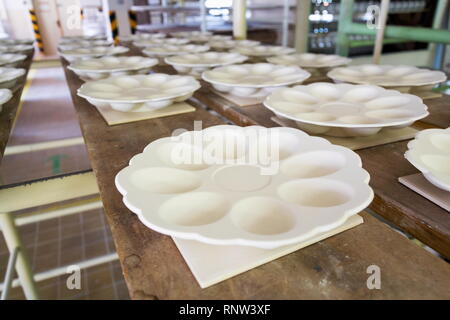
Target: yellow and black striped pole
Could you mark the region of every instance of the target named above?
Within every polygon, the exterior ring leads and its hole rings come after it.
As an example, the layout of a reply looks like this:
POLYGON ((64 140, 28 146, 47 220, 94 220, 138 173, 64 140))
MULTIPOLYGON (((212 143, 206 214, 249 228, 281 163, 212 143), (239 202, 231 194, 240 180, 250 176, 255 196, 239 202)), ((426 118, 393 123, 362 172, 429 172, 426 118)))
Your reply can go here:
POLYGON ((119 40, 118 33, 118 24, 116 15, 115 11, 109 11, 109 18, 110 22, 111 30, 112 37, 115 44, 118 44, 119 40))
POLYGON ((137 16, 135 11, 129 10, 131 11, 128 11, 129 18, 129 22, 131 30, 131 33, 134 34, 136 33, 137 25, 137 16))
POLYGON ((80 11, 80 18, 82 21, 84 17, 84 13, 82 8, 80 11))
POLYGON ((39 49, 41 52, 44 51, 44 48, 40 32, 36 14, 34 9, 30 9, 29 11, 35 36, 36 42, 37 40, 37 45, 39 49))

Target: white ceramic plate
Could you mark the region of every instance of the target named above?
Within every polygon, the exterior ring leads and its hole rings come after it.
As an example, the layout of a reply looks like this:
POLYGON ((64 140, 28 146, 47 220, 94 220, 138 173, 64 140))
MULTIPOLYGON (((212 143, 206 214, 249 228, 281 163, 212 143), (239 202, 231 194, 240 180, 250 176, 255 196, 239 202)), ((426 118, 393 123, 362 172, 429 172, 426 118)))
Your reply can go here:
POLYGON ((248 56, 261 57, 265 57, 290 54, 295 52, 295 49, 287 47, 278 46, 262 45, 259 45, 255 46, 239 46, 233 49, 232 51, 240 53, 248 56))
POLYGON ((390 65, 381 65, 367 64, 365 65, 352 66, 336 68, 328 72, 327 76, 335 81, 347 82, 359 84, 370 84, 388 87, 400 87, 404 86, 408 87, 415 86, 423 86, 436 84, 445 81, 447 78, 444 72, 419 68, 412 66, 400 65, 396 66, 390 65))
POLYGON ((248 40, 219 40, 211 39, 208 43, 209 46, 214 49, 229 49, 237 47, 254 47, 260 45, 260 41, 248 40))
POLYGON ((267 61, 271 63, 285 65, 295 65, 299 66, 303 68, 328 68, 335 67, 348 64, 351 62, 351 59, 344 57, 336 55, 326 54, 304 53, 297 53, 299 54, 281 55, 275 56, 267 58, 267 61))
POLYGON ((79 41, 75 41, 67 44, 61 44, 57 47, 60 51, 71 50, 79 48, 101 47, 108 46, 112 46, 114 42, 107 40, 93 40, 91 41, 87 40, 83 40, 79 41))
POLYGON ((9 89, 14 87, 17 82, 18 79, 25 74, 25 69, 19 68, 12 68, 0 67, 0 88, 5 88, 9 89))
POLYGON ((72 62, 78 59, 86 59, 105 56, 110 56, 122 54, 128 52, 129 48, 121 46, 116 46, 114 47, 99 47, 83 48, 79 48, 71 50, 64 50, 60 52, 60 55, 64 57, 67 61, 72 62))
POLYGON ((104 107, 109 106, 115 110, 125 112, 142 112, 151 111, 169 106, 175 102, 179 102, 184 101, 192 96, 193 92, 200 88, 200 84, 192 77, 188 76, 170 75, 158 73, 147 75, 115 76, 100 80, 90 81, 82 85, 78 90, 78 95, 86 99, 92 104, 99 107, 104 107))
POLYGON ((450 128, 445 129, 429 129, 421 131, 416 135, 415 139, 408 143, 408 150, 405 154, 405 158, 419 170, 423 173, 427 180, 428 180, 437 187, 450 192, 450 128))
POLYGON ((414 95, 401 93, 394 90, 388 90, 378 86, 366 85, 338 84, 319 82, 308 85, 302 85, 291 88, 285 88, 275 91, 264 100, 264 105, 278 116, 294 120, 301 129, 312 134, 324 134, 334 136, 365 136, 375 134, 383 128, 400 128, 408 126, 417 120, 428 116, 427 107, 420 98, 414 95))
POLYGON ((202 75, 203 80, 211 83, 216 90, 229 93, 233 95, 245 97, 262 97, 267 95, 272 91, 280 87, 302 82, 310 76, 308 72, 296 66, 285 66, 266 63, 259 63, 255 64, 247 64, 218 67, 211 70, 205 71, 202 75))
POLYGON ((74 42, 83 41, 89 41, 106 40, 107 38, 106 36, 102 35, 95 35, 93 36, 76 36, 62 37, 59 42, 59 44, 69 44, 74 42))
POLYGON ((22 54, 6 53, 0 53, 0 67, 15 67, 17 66, 25 60, 27 56, 22 54))
POLYGON ((120 37, 120 41, 125 41, 123 42, 130 41, 139 41, 152 39, 159 38, 164 38, 167 36, 163 33, 139 33, 141 34, 136 34, 128 36, 122 36, 120 37))
POLYGON ((34 43, 34 39, 0 39, 0 45, 19 45, 23 44, 27 45, 31 45, 34 43))
POLYGON ((183 45, 188 43, 189 41, 188 39, 174 38, 155 38, 151 39, 143 40, 133 42, 133 45, 137 47, 159 47, 163 45, 183 45))
POLYGON ((2 110, 3 104, 4 104, 9 101, 12 97, 12 92, 8 89, 0 89, 0 113, 2 110))
POLYGON ((186 132, 178 136, 159 139, 149 144, 142 153, 133 157, 128 167, 121 170, 116 177, 116 186, 123 196, 124 204, 138 216, 142 223, 154 230, 177 238, 195 240, 214 245, 242 245, 270 249, 300 242, 342 225, 349 217, 358 213, 369 205, 373 198, 373 190, 368 186, 369 175, 361 166, 361 161, 358 155, 349 149, 331 144, 325 139, 309 136, 297 129, 287 128, 240 127, 223 125, 210 127, 201 131, 186 132), (256 154, 267 154, 268 158, 258 163, 256 154))
POLYGON ((20 44, 18 45, 0 45, 0 53, 21 53, 26 54, 32 51, 34 47, 33 46, 33 45, 20 44))
POLYGON ((149 47, 145 48, 142 52, 146 55, 152 57, 158 58, 160 64, 165 64, 164 58, 170 56, 186 54, 191 53, 197 53, 204 52, 209 50, 209 46, 205 45, 200 45, 188 44, 186 45, 163 45, 155 47, 149 47))
POLYGON ((106 57, 78 60, 70 64, 71 65, 67 68, 73 71, 82 79, 86 81, 89 80, 97 80, 113 76, 139 74, 145 74, 149 72, 151 67, 158 63, 158 59, 149 58, 138 56, 125 56, 121 57, 111 56, 106 56, 106 57))
POLYGON ((201 73, 214 67, 242 63, 249 58, 238 53, 216 52, 205 52, 203 53, 198 53, 178 55, 165 58, 166 63, 173 66, 179 73, 184 74, 188 74, 194 76, 198 78, 201 76, 201 73))
POLYGON ((176 32, 171 34, 173 36, 177 38, 183 38, 187 39, 192 42, 199 42, 218 41, 222 41, 231 40, 233 36, 223 35, 214 35, 214 34, 210 32, 192 31, 184 31, 180 32, 176 32))

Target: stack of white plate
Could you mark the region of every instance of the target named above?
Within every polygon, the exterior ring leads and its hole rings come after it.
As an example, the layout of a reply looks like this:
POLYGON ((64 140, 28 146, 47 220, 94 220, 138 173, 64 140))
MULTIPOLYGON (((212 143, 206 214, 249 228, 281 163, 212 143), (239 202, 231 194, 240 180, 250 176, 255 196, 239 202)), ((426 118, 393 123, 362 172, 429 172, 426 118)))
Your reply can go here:
POLYGON ((361 160, 357 154, 346 148, 330 144, 327 140, 309 136, 297 129, 280 127, 276 128, 225 126, 214 126, 200 131, 189 131, 178 136, 159 139, 149 144, 142 153, 135 156, 130 160, 129 166, 121 170, 116 177, 115 182, 126 206, 135 213, 143 224, 158 232, 178 238, 194 240, 214 245, 240 245, 271 249, 308 240, 320 233, 329 231, 345 223, 348 218, 359 213, 369 205, 373 198, 373 191, 368 185, 369 175, 361 166, 361 160))
POLYGON ((78 95, 86 99, 92 104, 98 107, 110 107, 115 110, 125 112, 140 112, 151 111, 166 107, 176 102, 184 101, 192 96, 195 91, 200 88, 200 84, 192 77, 156 73, 148 75, 114 76, 105 79, 86 82, 78 89, 78 95))
POLYGON ((32 52, 34 48, 33 45, 23 44, 18 44, 16 45, 0 45, 0 53, 11 53, 28 54, 32 52))
POLYGON ((223 35, 214 35, 214 34, 210 32, 192 31, 181 31, 183 32, 179 32, 171 33, 172 36, 178 38, 183 38, 187 39, 191 42, 202 43, 210 41, 222 41, 231 40, 233 36, 223 35))
POLYGON ((408 150, 405 154, 406 159, 418 169, 422 172, 426 179, 439 188, 450 192, 450 128, 445 129, 430 129, 424 130, 418 133, 413 141, 408 143, 408 150))
POLYGON ((212 84, 215 89, 221 92, 228 93, 236 96, 245 97, 264 97, 277 88, 302 82, 310 76, 308 72, 296 66, 285 66, 266 63, 259 63, 257 64, 247 64, 218 67, 211 70, 205 71, 202 75, 202 79, 212 84))
POLYGON ((92 36, 74 36, 62 37, 59 42, 59 44, 69 44, 74 42, 85 41, 89 41, 106 40, 107 38, 106 36, 102 35, 94 35, 92 36))
POLYGON ((31 45, 35 42, 34 41, 33 39, 15 39, 3 38, 5 39, 0 39, 0 45, 20 45, 24 44, 27 45, 31 45))
POLYGON ((401 93, 395 90, 388 90, 378 86, 324 83, 319 82, 308 85, 296 86, 292 88, 285 88, 275 91, 264 100, 264 105, 281 118, 293 119, 301 129, 312 134, 323 134, 333 136, 347 137, 372 135, 384 128, 394 129, 409 126, 414 122, 428 116, 427 107, 420 98, 414 95, 401 93))
POLYGON ((141 33, 139 34, 135 34, 127 36, 120 36, 120 40, 121 42, 136 41, 140 41, 153 39, 160 38, 164 38, 167 36, 163 33, 141 33))
POLYGON ((256 58, 266 58, 271 56, 284 55, 294 53, 295 49, 287 47, 280 46, 260 45, 255 46, 238 46, 231 51, 235 52, 242 53, 241 54, 256 58))
POLYGON ((79 48, 101 47, 108 46, 112 46, 114 42, 107 40, 82 40, 78 41, 74 41, 70 43, 65 44, 61 44, 57 47, 60 51, 71 50, 79 48))
POLYGON ((82 60, 77 60, 69 65, 68 68, 76 73, 81 79, 86 81, 91 80, 97 80, 113 76, 139 74, 148 74, 151 68, 158 63, 158 59, 149 58, 138 56, 125 56, 121 57, 109 56, 82 60))

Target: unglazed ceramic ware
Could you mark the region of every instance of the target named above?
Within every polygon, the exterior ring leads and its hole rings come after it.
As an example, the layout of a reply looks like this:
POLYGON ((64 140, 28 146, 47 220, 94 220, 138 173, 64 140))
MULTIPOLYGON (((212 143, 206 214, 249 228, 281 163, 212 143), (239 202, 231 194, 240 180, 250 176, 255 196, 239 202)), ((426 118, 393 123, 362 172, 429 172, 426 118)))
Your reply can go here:
POLYGON ((67 61, 72 62, 78 59, 86 59, 99 57, 106 56, 112 56, 122 54, 128 52, 129 48, 121 46, 110 47, 106 47, 79 48, 71 50, 64 50, 60 52, 60 55, 64 57, 67 61))
POLYGON ((81 79, 86 81, 91 80, 97 80, 113 76, 139 74, 145 74, 149 72, 152 66, 156 65, 159 61, 157 59, 138 56, 125 56, 121 57, 110 56, 81 60, 77 60, 69 65, 68 68, 76 73, 81 79))
POLYGON ((0 53, 15 53, 26 54, 30 53, 33 49, 34 48, 33 45, 21 44, 17 44, 19 45, 0 45, 0 53))
POLYGON ((65 44, 61 44, 57 47, 60 51, 71 50, 79 48, 101 47, 108 46, 112 46, 114 42, 107 40, 91 40, 93 41, 86 40, 82 40, 80 41, 76 41, 69 43, 65 44))
POLYGON ((178 38, 155 38, 151 39, 143 40, 133 42, 133 45, 137 47, 158 47, 164 45, 183 45, 188 43, 189 41, 188 39, 178 38))
POLYGON ((378 86, 366 85, 338 84, 319 82, 308 85, 302 85, 291 88, 285 88, 275 91, 264 100, 264 105, 279 117, 294 120, 301 129, 312 134, 323 134, 342 137, 363 136, 375 134, 383 128, 401 128, 411 125, 414 121, 428 116, 427 107, 420 98, 414 95, 401 93, 395 90, 388 90, 378 86))
POLYGON ((238 96, 245 97, 263 97, 267 95, 272 91, 280 87, 302 82, 310 76, 308 72, 296 66, 285 66, 266 63, 258 63, 256 64, 247 64, 218 67, 211 70, 205 71, 202 75, 203 80, 211 83, 216 90, 238 96))
POLYGON ((137 215, 143 224, 154 230, 177 238, 195 240, 214 245, 241 245, 270 249, 303 241, 342 225, 350 217, 358 213, 369 205, 373 198, 373 190, 368 186, 369 175, 361 166, 361 160, 357 154, 344 147, 333 145, 323 138, 311 137, 297 129, 280 127, 271 129, 255 126, 243 127, 222 125, 210 127, 201 131, 185 132, 178 136, 159 139, 149 144, 142 153, 133 157, 128 166, 119 172, 115 181, 126 206, 137 215), (264 160, 252 156, 267 152, 268 157, 264 160), (273 168, 266 173, 263 168, 273 168))
POLYGON ((25 60, 27 56, 22 54, 6 53, 0 53, 0 67, 16 67, 20 64, 25 60))
POLYGON ((158 58, 160 64, 165 64, 164 58, 169 56, 185 54, 192 53, 197 53, 204 52, 209 50, 209 46, 205 45, 200 45, 188 44, 186 45, 163 45, 155 47, 151 47, 145 48, 142 52, 146 55, 152 57, 158 58))
POLYGON ((447 78, 444 72, 419 68, 413 66, 401 65, 396 66, 390 65, 384 65, 364 64, 366 65, 361 65, 336 68, 328 72, 327 76, 337 82, 346 82, 358 84, 368 84, 377 85, 394 89, 404 92, 408 92, 415 87, 425 87, 430 86, 430 90, 434 84, 444 82, 447 78))
POLYGON ((67 44, 80 41, 89 41, 106 40, 107 38, 106 36, 102 35, 96 35, 92 36, 74 36, 62 37, 59 42, 59 44, 67 44))
POLYGON ((419 170, 422 172, 426 179, 439 188, 450 192, 450 128, 445 129, 427 129, 419 132, 414 139, 408 143, 408 150, 405 154, 405 158, 419 170))
POLYGON ((3 38, 5 39, 0 39, 0 46, 3 45, 20 45, 24 44, 27 45, 31 45, 34 43, 34 39, 7 39, 3 38))
POLYGON ((2 111, 3 105, 4 104, 9 101, 12 97, 12 92, 8 89, 0 89, 0 112, 2 111))
POLYGON ((260 45, 260 41, 248 40, 211 40, 207 43, 211 48, 219 50, 220 49, 230 49, 238 47, 254 47, 260 45))
POLYGON ((173 66, 179 73, 184 74, 188 74, 200 79, 202 72, 210 69, 214 67, 235 64, 242 63, 249 58, 238 53, 216 52, 205 52, 203 53, 198 53, 178 55, 165 58, 165 63, 173 66))
POLYGON ((152 39, 159 38, 164 38, 167 36, 163 33, 139 33, 141 34, 137 34, 126 36, 122 36, 120 37, 120 41, 126 42, 129 41, 139 41, 152 39))
POLYGON ((193 92, 200 88, 200 84, 192 77, 188 76, 170 75, 158 73, 147 75, 114 76, 104 79, 86 82, 78 90, 78 95, 86 99, 92 104, 98 107, 104 107, 108 106, 115 110, 125 112, 143 112, 156 110, 170 105, 176 102, 184 101, 192 96, 193 92))
POLYGON ((25 69, 19 68, 14 68, 0 67, 0 88, 5 88, 9 89, 13 88, 16 84, 18 79, 24 75, 25 73, 25 69))
POLYGON ((323 54, 307 53, 297 53, 299 54, 280 55, 267 58, 267 61, 271 63, 285 65, 296 65, 301 67, 309 72, 314 76, 325 76, 328 71, 334 67, 350 64, 351 59, 344 57, 336 55, 323 54))
POLYGON ((214 34, 210 32, 192 31, 183 31, 179 32, 171 33, 171 35, 177 38, 183 38, 187 39, 192 42, 197 42, 202 43, 210 41, 218 41, 231 40, 233 36, 223 35, 214 35, 214 34))
POLYGON ((258 45, 256 46, 239 46, 235 47, 232 51, 240 53, 244 55, 255 57, 267 57, 279 55, 284 55, 294 53, 295 49, 287 47, 278 46, 264 45, 258 45))

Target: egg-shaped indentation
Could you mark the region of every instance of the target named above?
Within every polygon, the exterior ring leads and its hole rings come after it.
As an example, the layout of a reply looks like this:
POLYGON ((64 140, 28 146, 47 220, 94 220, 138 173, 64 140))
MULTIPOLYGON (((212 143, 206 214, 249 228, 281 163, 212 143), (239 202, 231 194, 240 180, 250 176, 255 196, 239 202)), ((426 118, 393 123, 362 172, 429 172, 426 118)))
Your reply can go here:
POLYGON ((274 101, 270 104, 273 108, 282 112, 295 114, 296 113, 305 113, 310 112, 314 110, 315 109, 309 106, 297 103, 282 101, 274 101))
POLYGON ((430 140, 433 146, 442 151, 448 153, 450 153, 450 135, 448 134, 436 134, 431 136, 430 140))
POLYGON ((383 73, 384 72, 383 68, 377 65, 364 65, 362 66, 361 67, 361 71, 367 75, 379 75, 383 73))
POLYGON ((314 180, 297 180, 284 183, 277 190, 278 195, 284 200, 301 206, 318 207, 329 207, 341 205, 349 201, 352 197, 353 191, 351 187, 341 182, 324 179, 318 179, 314 180))
POLYGON ((261 170, 258 166, 245 164, 247 165, 233 165, 220 168, 213 174, 213 179, 216 184, 225 190, 241 192, 246 192, 259 190, 265 187, 269 184, 271 180, 271 176, 267 175, 263 175, 261 170))
POLYGON ((153 74, 146 77, 143 82, 143 85, 148 86, 153 86, 164 83, 170 76, 165 74, 153 74))
POLYGON ((379 95, 379 92, 376 87, 368 86, 360 86, 362 87, 357 87, 353 89, 348 90, 342 97, 342 101, 351 102, 362 102, 367 101, 373 99, 379 95))
POLYGON ((367 112, 365 116, 370 117, 382 119, 402 119, 407 118, 414 117, 416 114, 409 110, 405 109, 385 109, 381 110, 378 110, 367 112))
POLYGON ((240 201, 231 208, 231 219, 236 226, 248 232, 260 235, 274 235, 287 232, 292 229, 295 224, 295 220, 290 210, 275 199, 263 197, 252 197, 240 201))
POLYGON ((284 161, 281 166, 281 172, 286 175, 296 178, 316 178, 332 174, 338 171, 344 167, 346 163, 345 157, 340 153, 329 151, 312 151, 305 153, 296 155, 284 161))
POLYGON ((450 174, 450 156, 441 155, 433 154, 426 154, 421 156, 421 159, 425 165, 426 165, 433 170, 440 173, 446 174, 450 174))
POLYGON ((297 118, 308 121, 315 122, 326 122, 336 120, 336 117, 330 114, 326 113, 315 112, 312 112, 308 113, 300 113, 295 115, 297 118))
POLYGON ((394 108, 402 106, 410 102, 412 100, 407 96, 402 95, 399 95, 395 96, 390 96, 377 98, 370 101, 366 102, 366 107, 369 109, 381 109, 394 108))
POLYGON ((307 86, 307 89, 309 93, 322 100, 333 100, 338 99, 341 95, 340 91, 336 88, 336 86, 332 84, 322 83, 317 83, 319 84, 314 84, 307 86))
POLYGON ((140 86, 140 82, 136 79, 132 77, 128 77, 127 76, 123 77, 119 77, 114 80, 114 83, 119 86, 123 88, 129 89, 133 88, 138 87, 140 86))
POLYGON ((395 67, 390 70, 387 70, 386 75, 393 76, 403 76, 416 70, 418 70, 414 67, 408 66, 401 66, 399 67, 395 67))
POLYGON ((188 171, 185 171, 173 168, 163 167, 149 167, 134 171, 130 178, 133 185, 142 190, 152 193, 170 194, 171 193, 181 193, 191 191, 200 186, 201 180, 194 174, 188 171))
POLYGON ((405 75, 401 78, 404 80, 418 80, 425 79, 429 77, 430 77, 430 72, 427 70, 423 70, 425 71, 420 71, 405 75))
POLYGON ((374 124, 379 123, 379 120, 373 118, 369 118, 369 117, 355 115, 355 116, 350 115, 348 116, 339 117, 337 120, 343 123, 355 125, 359 125, 374 124))
POLYGON ((85 86, 90 89, 88 90, 96 91, 111 92, 115 93, 121 90, 120 87, 117 86, 112 84, 104 83, 99 83, 91 82, 93 83, 89 83, 85 86))
POLYGON ((165 143, 159 146, 156 151, 159 159, 167 165, 175 167, 179 169, 190 170, 201 170, 207 168, 208 164, 206 163, 202 152, 201 147, 196 147, 193 145, 185 143, 169 142, 170 143, 165 143))
POLYGON ((252 152, 259 157, 260 160, 265 163, 270 160, 275 161, 282 160, 301 150, 301 140, 298 136, 291 133, 281 131, 277 131, 273 130, 270 135, 259 137, 258 144, 250 143, 250 149, 249 153, 252 152))
POLYGON ((337 101, 335 102, 329 102, 322 105, 321 104, 320 111, 323 113, 337 114, 340 115, 355 114, 359 113, 362 108, 362 106, 357 104, 341 102, 337 101))
MULTIPOLYGON (((251 68, 250 72, 254 74, 266 74, 272 71, 273 69, 273 65, 269 64, 261 63, 260 64, 256 64, 251 68)), ((280 71, 279 69, 278 71, 280 71)))
POLYGON ((282 90, 281 95, 286 101, 290 102, 308 104, 314 104, 320 101, 319 100, 318 98, 308 93, 303 92, 299 90, 292 90, 286 89, 288 90, 282 90))
POLYGON ((247 145, 245 136, 233 130, 212 130, 205 133, 203 137, 204 147, 205 153, 210 156, 214 159, 226 161, 225 160, 237 159, 241 158, 246 154, 247 150, 247 145))
POLYGON ((230 207, 229 202, 225 196, 217 193, 209 192, 194 192, 177 196, 170 199, 163 203, 158 210, 158 214, 166 221, 175 225, 188 226, 197 226, 210 224, 219 220, 228 212, 230 207))

